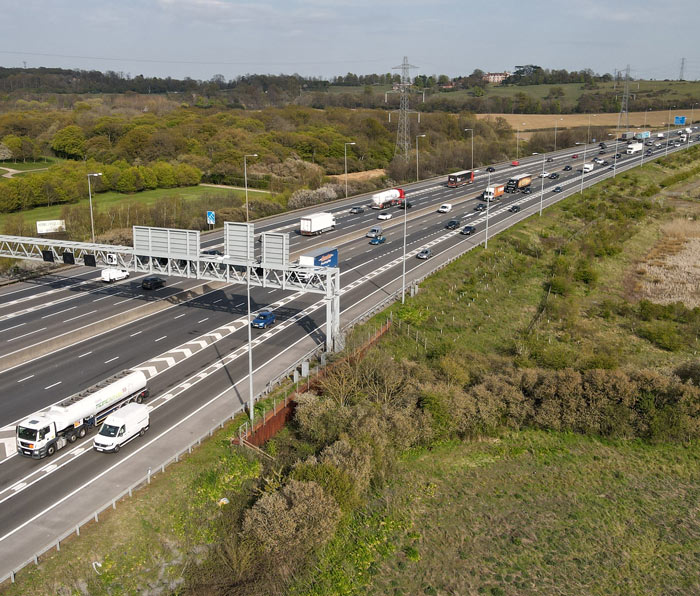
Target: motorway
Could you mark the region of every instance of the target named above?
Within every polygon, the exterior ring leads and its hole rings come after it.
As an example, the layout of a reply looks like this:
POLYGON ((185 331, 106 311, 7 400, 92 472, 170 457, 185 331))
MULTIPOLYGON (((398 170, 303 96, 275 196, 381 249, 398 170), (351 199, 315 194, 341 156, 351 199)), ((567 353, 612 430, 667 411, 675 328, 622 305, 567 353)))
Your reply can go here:
MULTIPOLYGON (((160 302, 163 307, 82 341, 74 342, 0 372, 3 394, 0 404, 0 437, 8 454, 0 463, 0 578, 115 495, 232 412, 239 411, 247 401, 247 334, 244 287, 237 285, 203 288, 198 295, 186 294, 203 285, 201 281, 168 278, 166 287, 149 293, 141 290, 138 276, 105 287, 94 269, 77 267, 50 276, 0 288, 0 356, 64 334, 69 336, 77 327, 160 302), (32 460, 13 454, 14 426, 20 420, 124 368, 139 368, 147 374, 151 391, 151 429, 145 438, 132 442, 114 456, 93 452, 90 437, 62 450, 50 459, 32 460), (173 299, 185 291, 184 299, 173 299)), ((353 198, 264 220, 256 225, 256 231, 290 231, 290 252, 295 255, 319 246, 338 246, 340 255, 341 283, 341 326, 380 302, 400 287, 403 243, 403 211, 391 207, 392 219, 378 223, 376 209, 350 216, 349 206, 366 204, 368 197, 353 198), (300 215, 327 209, 337 214, 338 229, 318 237, 304 237, 295 233, 300 215), (387 243, 370 247, 364 233, 377 223, 384 227, 387 243)), ((420 279, 443 262, 483 242, 486 214, 474 210, 489 177, 481 170, 472 185, 447 189, 443 178, 404 186, 412 208, 407 211, 407 280, 420 279), (452 218, 477 229, 470 237, 444 227, 452 218), (425 262, 414 257, 424 247, 430 247, 435 256, 425 262), (449 214, 436 214, 438 205, 448 202, 454 206, 449 214)), ((251 288, 252 309, 270 308, 278 314, 278 323, 268 330, 254 332, 253 348, 255 393, 265 390, 267 383, 315 346, 324 343, 325 305, 318 295, 264 288, 251 288)), ((542 186, 544 207, 579 190, 583 147, 558 151, 544 169, 561 174, 558 180, 536 179, 543 166, 543 155, 522 159, 517 167, 497 163, 490 184, 505 183, 513 174, 533 174, 532 194, 507 194, 489 206, 489 233, 496 233, 538 211, 542 186), (517 203, 520 213, 508 210, 517 203), (551 192, 558 185, 562 193, 551 192)), ((614 174, 609 167, 598 166, 584 177, 584 187, 614 174)), ((625 156, 616 163, 618 172, 638 165, 642 156, 625 156)), ((222 231, 208 235, 202 245, 208 249, 222 244, 222 231)), ((587 162, 598 155, 598 146, 588 145, 587 162)), ((609 144, 605 158, 611 162, 616 144, 609 144)), ((663 146, 644 161, 663 155, 663 146)))

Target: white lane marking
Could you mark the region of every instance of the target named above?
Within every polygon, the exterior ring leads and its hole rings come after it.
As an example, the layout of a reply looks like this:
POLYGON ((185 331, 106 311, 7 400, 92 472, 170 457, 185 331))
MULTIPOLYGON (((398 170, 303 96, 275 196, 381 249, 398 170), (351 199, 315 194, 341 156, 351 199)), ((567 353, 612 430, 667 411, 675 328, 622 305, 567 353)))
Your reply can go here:
POLYGON ((17 383, 20 383, 29 379, 33 378, 35 375, 33 374, 17 381, 17 383))
POLYGON ((130 337, 133 337, 142 333, 142 330, 138 331, 132 334, 130 334, 130 337))
POLYGON ((16 337, 8 339, 7 342, 15 341, 16 340, 27 336, 47 329, 45 326, 44 328, 38 329, 16 337))
POLYGON ((182 313, 182 314, 175 316, 174 319, 176 319, 186 316, 187 313, 182 313))
POLYGON ((118 302, 114 303, 114 305, 118 305, 129 301, 134 299, 135 298, 131 297, 124 300, 122 300, 118 302))
POLYGON ((92 354, 92 351, 88 351, 90 352, 87 352, 83 354, 82 354, 77 358, 82 358, 91 354, 92 354))
POLYGON ((208 320, 210 318, 208 317, 207 317, 203 319, 199 321, 198 320, 198 324, 200 324, 208 320))
POLYGON ((48 386, 43 389, 47 390, 50 389, 62 383, 62 381, 59 381, 55 383, 48 386))
POLYGON ((98 311, 97 310, 93 310, 71 318, 63 321, 63 323, 66 323, 83 317, 92 314, 93 314, 98 311))
POLYGON ((107 364, 120 358, 119 357, 119 356, 112 358, 104 362, 106 364, 107 364))
POLYGON ((218 299, 212 302, 214 303, 211 304, 217 304, 217 303, 222 301, 224 299, 219 298, 221 299, 218 299))
POLYGON ((0 331, 1 332, 8 331, 24 325, 27 323, 20 323, 20 324, 1 330, 0 331))
POLYGON ((21 490, 27 486, 27 482, 21 482, 13 486, 8 490, 17 491, 21 490))
POLYGON ((41 319, 52 317, 62 313, 67 312, 76 308, 77 308, 77 306, 73 306, 66 309, 57 312, 42 316, 41 319))
POLYGON ((95 302, 103 300, 108 298, 113 297, 113 294, 108 294, 108 295, 98 298, 92 301, 93 302, 95 302))
POLYGON ((163 336, 153 341, 158 342, 166 338, 167 336, 168 335, 164 336, 163 336))

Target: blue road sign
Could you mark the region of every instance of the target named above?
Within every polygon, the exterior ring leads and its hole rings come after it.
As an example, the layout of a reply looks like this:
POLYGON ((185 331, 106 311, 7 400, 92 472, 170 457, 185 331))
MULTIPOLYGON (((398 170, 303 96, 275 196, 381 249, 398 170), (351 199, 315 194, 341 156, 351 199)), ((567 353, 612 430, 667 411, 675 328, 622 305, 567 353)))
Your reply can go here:
POLYGON ((207 211, 207 224, 214 225, 215 225, 215 212, 213 211, 207 211))
POLYGON ((686 121, 686 117, 684 116, 675 116, 674 119, 674 125, 685 125, 686 121))

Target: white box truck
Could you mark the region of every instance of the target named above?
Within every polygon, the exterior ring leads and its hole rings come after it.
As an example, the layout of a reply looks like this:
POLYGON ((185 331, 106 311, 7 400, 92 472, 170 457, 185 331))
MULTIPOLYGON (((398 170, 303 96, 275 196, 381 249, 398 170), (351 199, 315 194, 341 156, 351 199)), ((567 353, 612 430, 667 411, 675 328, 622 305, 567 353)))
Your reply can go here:
POLYGON ((300 225, 300 233, 307 236, 320 234, 327 231, 334 230, 336 225, 335 216, 331 213, 323 212, 309 215, 301 218, 300 225))
POLYGON ((56 451, 86 435, 90 429, 102 423, 105 418, 123 405, 133 401, 139 403, 149 395, 146 377, 142 371, 134 370, 125 370, 84 390, 45 410, 32 415, 16 425, 16 445, 19 454, 37 459, 53 455, 56 451))
POLYGON ((587 163, 583 164, 582 171, 583 169, 583 173, 588 173, 594 170, 594 164, 589 162, 590 163, 587 163))
POLYGON ((93 442, 93 448, 98 451, 117 453, 124 444, 139 436, 143 436, 150 426, 149 413, 150 408, 144 404, 130 403, 115 411, 106 418, 93 442))
POLYGON ((644 146, 641 142, 635 142, 637 143, 632 143, 627 146, 626 153, 628 155, 632 155, 634 154, 642 151, 644 146))
POLYGON ((101 270, 101 280, 104 282, 109 283, 122 280, 128 278, 129 274, 128 270, 121 269, 117 268, 109 268, 101 270))

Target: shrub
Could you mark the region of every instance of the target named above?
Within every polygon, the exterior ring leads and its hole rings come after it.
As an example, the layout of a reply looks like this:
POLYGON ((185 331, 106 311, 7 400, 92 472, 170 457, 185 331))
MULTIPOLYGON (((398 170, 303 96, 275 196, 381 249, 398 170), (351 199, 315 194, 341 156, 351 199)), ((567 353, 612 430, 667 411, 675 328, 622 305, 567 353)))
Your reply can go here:
POLYGON ((321 486, 326 494, 331 496, 343 511, 349 511, 359 505, 361 493, 348 473, 329 462, 320 463, 313 457, 295 465, 291 475, 294 480, 305 482, 313 482, 321 486))
POLYGON ((682 345, 682 339, 678 332, 676 323, 669 321, 661 321, 657 320, 642 324, 637 328, 637 335, 649 341, 660 348, 669 351, 676 351, 680 349, 682 345))
POLYGON ((254 540, 264 552, 286 557, 287 561, 300 560, 313 549, 326 541, 333 533, 340 518, 341 512, 335 500, 330 496, 315 482, 303 482, 291 480, 284 486, 275 492, 265 494, 245 513, 243 521, 243 532, 254 540))
POLYGON ((338 405, 331 400, 322 398, 309 393, 298 396, 294 419, 301 437, 320 447, 331 443, 338 439, 341 433, 347 428, 351 414, 348 409, 338 405))

